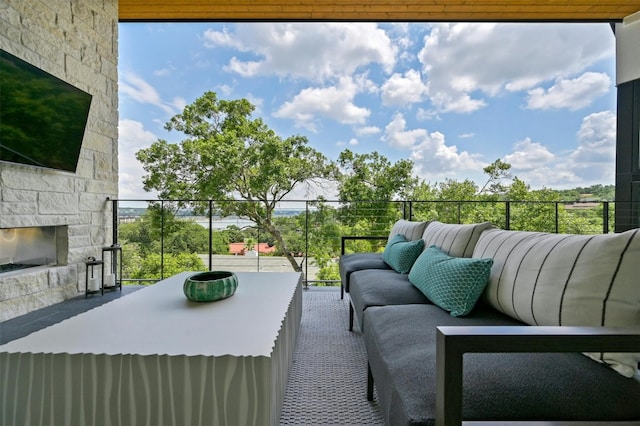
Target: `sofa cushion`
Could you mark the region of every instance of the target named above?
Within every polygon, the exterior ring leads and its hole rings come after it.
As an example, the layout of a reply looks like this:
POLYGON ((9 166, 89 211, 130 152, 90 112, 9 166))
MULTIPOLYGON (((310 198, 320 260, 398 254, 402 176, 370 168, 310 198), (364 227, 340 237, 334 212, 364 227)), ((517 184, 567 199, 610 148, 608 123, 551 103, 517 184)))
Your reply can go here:
POLYGON ((415 261, 421 253, 424 247, 424 241, 420 239, 412 241, 407 241, 403 234, 398 234, 391 238, 386 246, 382 255, 383 260, 395 271, 402 274, 407 274, 411 269, 415 261))
POLYGON ((393 237, 399 234, 404 236, 407 241, 417 240, 421 238, 429 222, 419 221, 409 221, 401 219, 397 221, 394 225, 391 230, 388 239, 389 243, 393 237))
POLYGON ((357 322, 362 326, 362 313, 370 306, 379 306, 384 305, 424 303, 432 304, 426 296, 410 283, 406 274, 399 274, 392 270, 364 270, 354 272, 351 276, 351 286, 350 297, 357 322))
MULTIPOLYGON (((592 235, 571 235, 508 231, 494 229, 483 232, 477 244, 473 257, 493 257, 494 264, 484 296, 489 304, 508 315, 531 325, 574 326, 640 327, 640 233, 638 229, 616 234, 592 235)), ((616 354, 589 354, 595 359, 608 364, 622 374, 629 377, 637 371, 640 353, 616 354)))
MULTIPOLYGON (((346 254, 341 256, 339 262, 339 271, 341 279, 341 284, 346 292, 350 292, 350 276, 352 272, 360 270, 373 269, 390 269, 390 266, 382 260, 382 253, 354 253, 352 254, 346 254)), ((398 220, 391 229, 387 241, 396 235, 403 235, 408 241, 420 239, 428 222, 416 221, 398 220)))
MULTIPOLYGON (((463 419, 470 421, 491 421, 500 422, 542 420, 592 420, 596 421, 640 419, 640 382, 623 376, 576 353, 497 353, 493 354, 465 354, 463 369, 463 419)), ((500 326, 523 325, 517 321, 480 303, 467 317, 453 317, 435 305, 415 305, 371 307, 364 312, 364 340, 377 391, 378 403, 385 419, 385 425, 434 425, 436 406, 436 326, 500 326)))
POLYGON ((350 275, 355 271, 371 269, 391 269, 389 265, 382 260, 382 253, 354 253, 341 256, 339 262, 339 271, 342 285, 343 285, 346 292, 350 292, 350 275))
POLYGON ((408 276, 410 282, 429 298, 432 302, 449 312, 453 316, 465 316, 472 310, 487 284, 493 260, 489 258, 481 259, 451 257, 435 246, 431 246, 423 252, 415 262, 408 276))
POLYGON ((431 221, 425 229, 422 238, 425 243, 425 248, 434 245, 451 256, 458 257, 471 257, 479 237, 483 231, 492 227, 491 222, 487 222, 475 224, 447 224, 436 221, 431 221))

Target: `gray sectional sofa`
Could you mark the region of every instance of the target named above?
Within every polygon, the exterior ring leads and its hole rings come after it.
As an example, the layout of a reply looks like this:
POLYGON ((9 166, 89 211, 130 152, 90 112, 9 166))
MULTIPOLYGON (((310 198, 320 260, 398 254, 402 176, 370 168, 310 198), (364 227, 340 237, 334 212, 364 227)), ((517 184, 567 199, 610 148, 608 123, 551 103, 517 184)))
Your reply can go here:
POLYGON ((462 420, 507 422, 518 421, 598 421, 602 424, 640 424, 640 239, 640 231, 591 236, 553 234, 500 230, 489 224, 452 225, 435 222, 422 223, 399 221, 390 232, 386 252, 395 234, 402 233, 407 244, 421 238, 423 249, 408 273, 398 273, 381 254, 344 255, 340 263, 342 284, 349 297, 352 326, 355 320, 363 335, 368 358, 369 400, 374 398, 374 388, 387 425, 458 425, 462 420), (472 287, 466 285, 466 274, 452 281, 446 275, 479 263, 490 268, 485 278, 480 272, 472 287), (461 314, 449 305, 447 297, 462 301, 468 308, 461 314), (441 286, 434 291, 429 287, 434 282, 441 286))

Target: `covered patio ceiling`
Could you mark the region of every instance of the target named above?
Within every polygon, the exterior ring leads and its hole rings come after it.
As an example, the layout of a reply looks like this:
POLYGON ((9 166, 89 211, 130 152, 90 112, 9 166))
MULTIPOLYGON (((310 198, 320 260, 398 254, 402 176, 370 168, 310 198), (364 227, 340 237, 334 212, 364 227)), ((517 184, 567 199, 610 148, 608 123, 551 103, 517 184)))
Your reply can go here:
POLYGON ((370 21, 446 21, 450 22, 471 21, 562 21, 605 22, 618 21, 640 10, 640 0, 368 0, 182 0, 119 0, 119 21, 272 21, 285 20, 370 21))

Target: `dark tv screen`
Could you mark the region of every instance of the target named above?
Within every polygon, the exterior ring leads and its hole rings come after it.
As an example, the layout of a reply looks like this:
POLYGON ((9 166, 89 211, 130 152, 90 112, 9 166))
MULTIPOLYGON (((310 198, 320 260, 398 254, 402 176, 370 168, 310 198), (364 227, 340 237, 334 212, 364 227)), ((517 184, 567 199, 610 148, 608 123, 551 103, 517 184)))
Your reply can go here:
POLYGON ((72 172, 76 170, 92 97, 91 95, 52 75, 0 49, 0 161, 10 162, 61 170, 72 172))

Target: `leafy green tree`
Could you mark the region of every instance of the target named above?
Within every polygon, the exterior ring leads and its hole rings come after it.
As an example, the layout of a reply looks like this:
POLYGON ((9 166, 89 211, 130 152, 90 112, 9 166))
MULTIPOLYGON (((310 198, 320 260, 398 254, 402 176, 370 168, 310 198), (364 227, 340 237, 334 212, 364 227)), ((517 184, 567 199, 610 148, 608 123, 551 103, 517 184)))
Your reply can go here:
POLYGON ((212 254, 229 254, 229 246, 230 242, 229 233, 224 230, 219 231, 212 231, 212 254))
POLYGON ((345 234, 346 227, 340 224, 336 209, 332 208, 325 203, 319 201, 314 211, 310 211, 306 220, 308 233, 308 251, 307 256, 314 261, 319 268, 317 279, 322 280, 340 280, 337 261, 340 253, 341 240, 341 236, 345 234))
POLYGON ((140 219, 134 222, 121 224, 119 228, 119 237, 123 244, 130 243, 137 243, 140 253, 144 257, 151 253, 160 253, 161 240, 165 253, 207 253, 209 248, 209 230, 189 220, 179 220, 170 210, 162 211, 151 207, 140 219), (164 223, 160 218, 164 216, 164 223))
POLYGON ((511 179, 512 175, 508 171, 512 168, 511 164, 505 162, 500 159, 498 159, 483 169, 484 173, 488 175, 488 180, 480 190, 480 194, 488 193, 495 194, 503 194, 508 188, 501 182, 505 179, 511 179))
POLYGON ((447 179, 437 185, 436 200, 440 201, 434 205, 435 214, 434 219, 447 223, 470 223, 478 221, 478 211, 481 210, 482 204, 475 202, 480 200, 478 193, 478 188, 476 184, 470 180, 458 181, 447 179))
POLYGON ((376 152, 361 154, 354 153, 348 149, 340 153, 338 161, 340 172, 338 191, 339 200, 342 204, 342 210, 341 221, 350 226, 354 226, 358 221, 365 219, 371 224, 371 228, 374 234, 379 233, 381 229, 386 229, 394 222, 403 216, 402 208, 404 203, 395 203, 391 201, 405 200, 418 182, 418 178, 413 175, 413 162, 409 160, 400 160, 393 164, 384 156, 376 152))
MULTIPOLYGON (((140 244, 128 242, 122 245, 123 271, 123 279, 132 278, 140 278, 140 266, 142 263, 143 257, 139 254, 141 253, 140 244)), ((122 224, 120 229, 122 231, 122 224)))
POLYGON ((220 201, 216 204, 225 215, 232 214, 248 218, 272 236, 275 244, 287 258, 295 271, 302 270, 288 248, 278 228, 274 225, 273 212, 279 202, 297 188, 303 185, 334 178, 336 169, 322 154, 309 146, 307 138, 297 135, 282 139, 260 119, 250 118, 255 108, 247 99, 229 101, 218 99, 216 93, 209 91, 184 108, 183 112, 174 116, 165 126, 166 130, 181 132, 186 137, 179 144, 173 144, 160 139, 147 148, 137 152, 136 156, 147 173, 143 181, 145 190, 157 190, 161 199, 211 199, 220 201), (225 202, 239 199, 247 202, 225 202))
MULTIPOLYGON (((294 217, 279 217, 275 218, 276 227, 281 230, 283 237, 287 242, 287 248, 295 255, 302 253, 305 253, 307 242, 305 237, 306 233, 306 214, 303 213, 294 217)), ((283 252, 277 251, 276 254, 282 256, 283 252)))
POLYGON ((597 184, 587 187, 579 187, 567 190, 557 190, 562 200, 569 201, 579 201, 582 194, 589 194, 590 198, 601 201, 615 201, 615 185, 607 185, 597 184))
POLYGON ((159 253, 153 253, 143 259, 138 270, 134 274, 131 278, 158 279, 164 278, 186 271, 205 271, 206 268, 201 258, 196 253, 183 253, 175 254, 165 253, 163 258, 159 253))
POLYGON ((128 243, 123 246, 123 275, 124 279, 140 279, 157 280, 171 276, 184 271, 204 271, 206 268, 201 258, 195 253, 166 253, 162 257, 160 253, 150 253, 144 257, 140 256, 141 251, 138 243, 128 243))
POLYGON ((244 231, 237 226, 235 225, 229 225, 224 232, 228 235, 229 243, 233 243, 242 242, 244 241, 245 237, 244 231))

